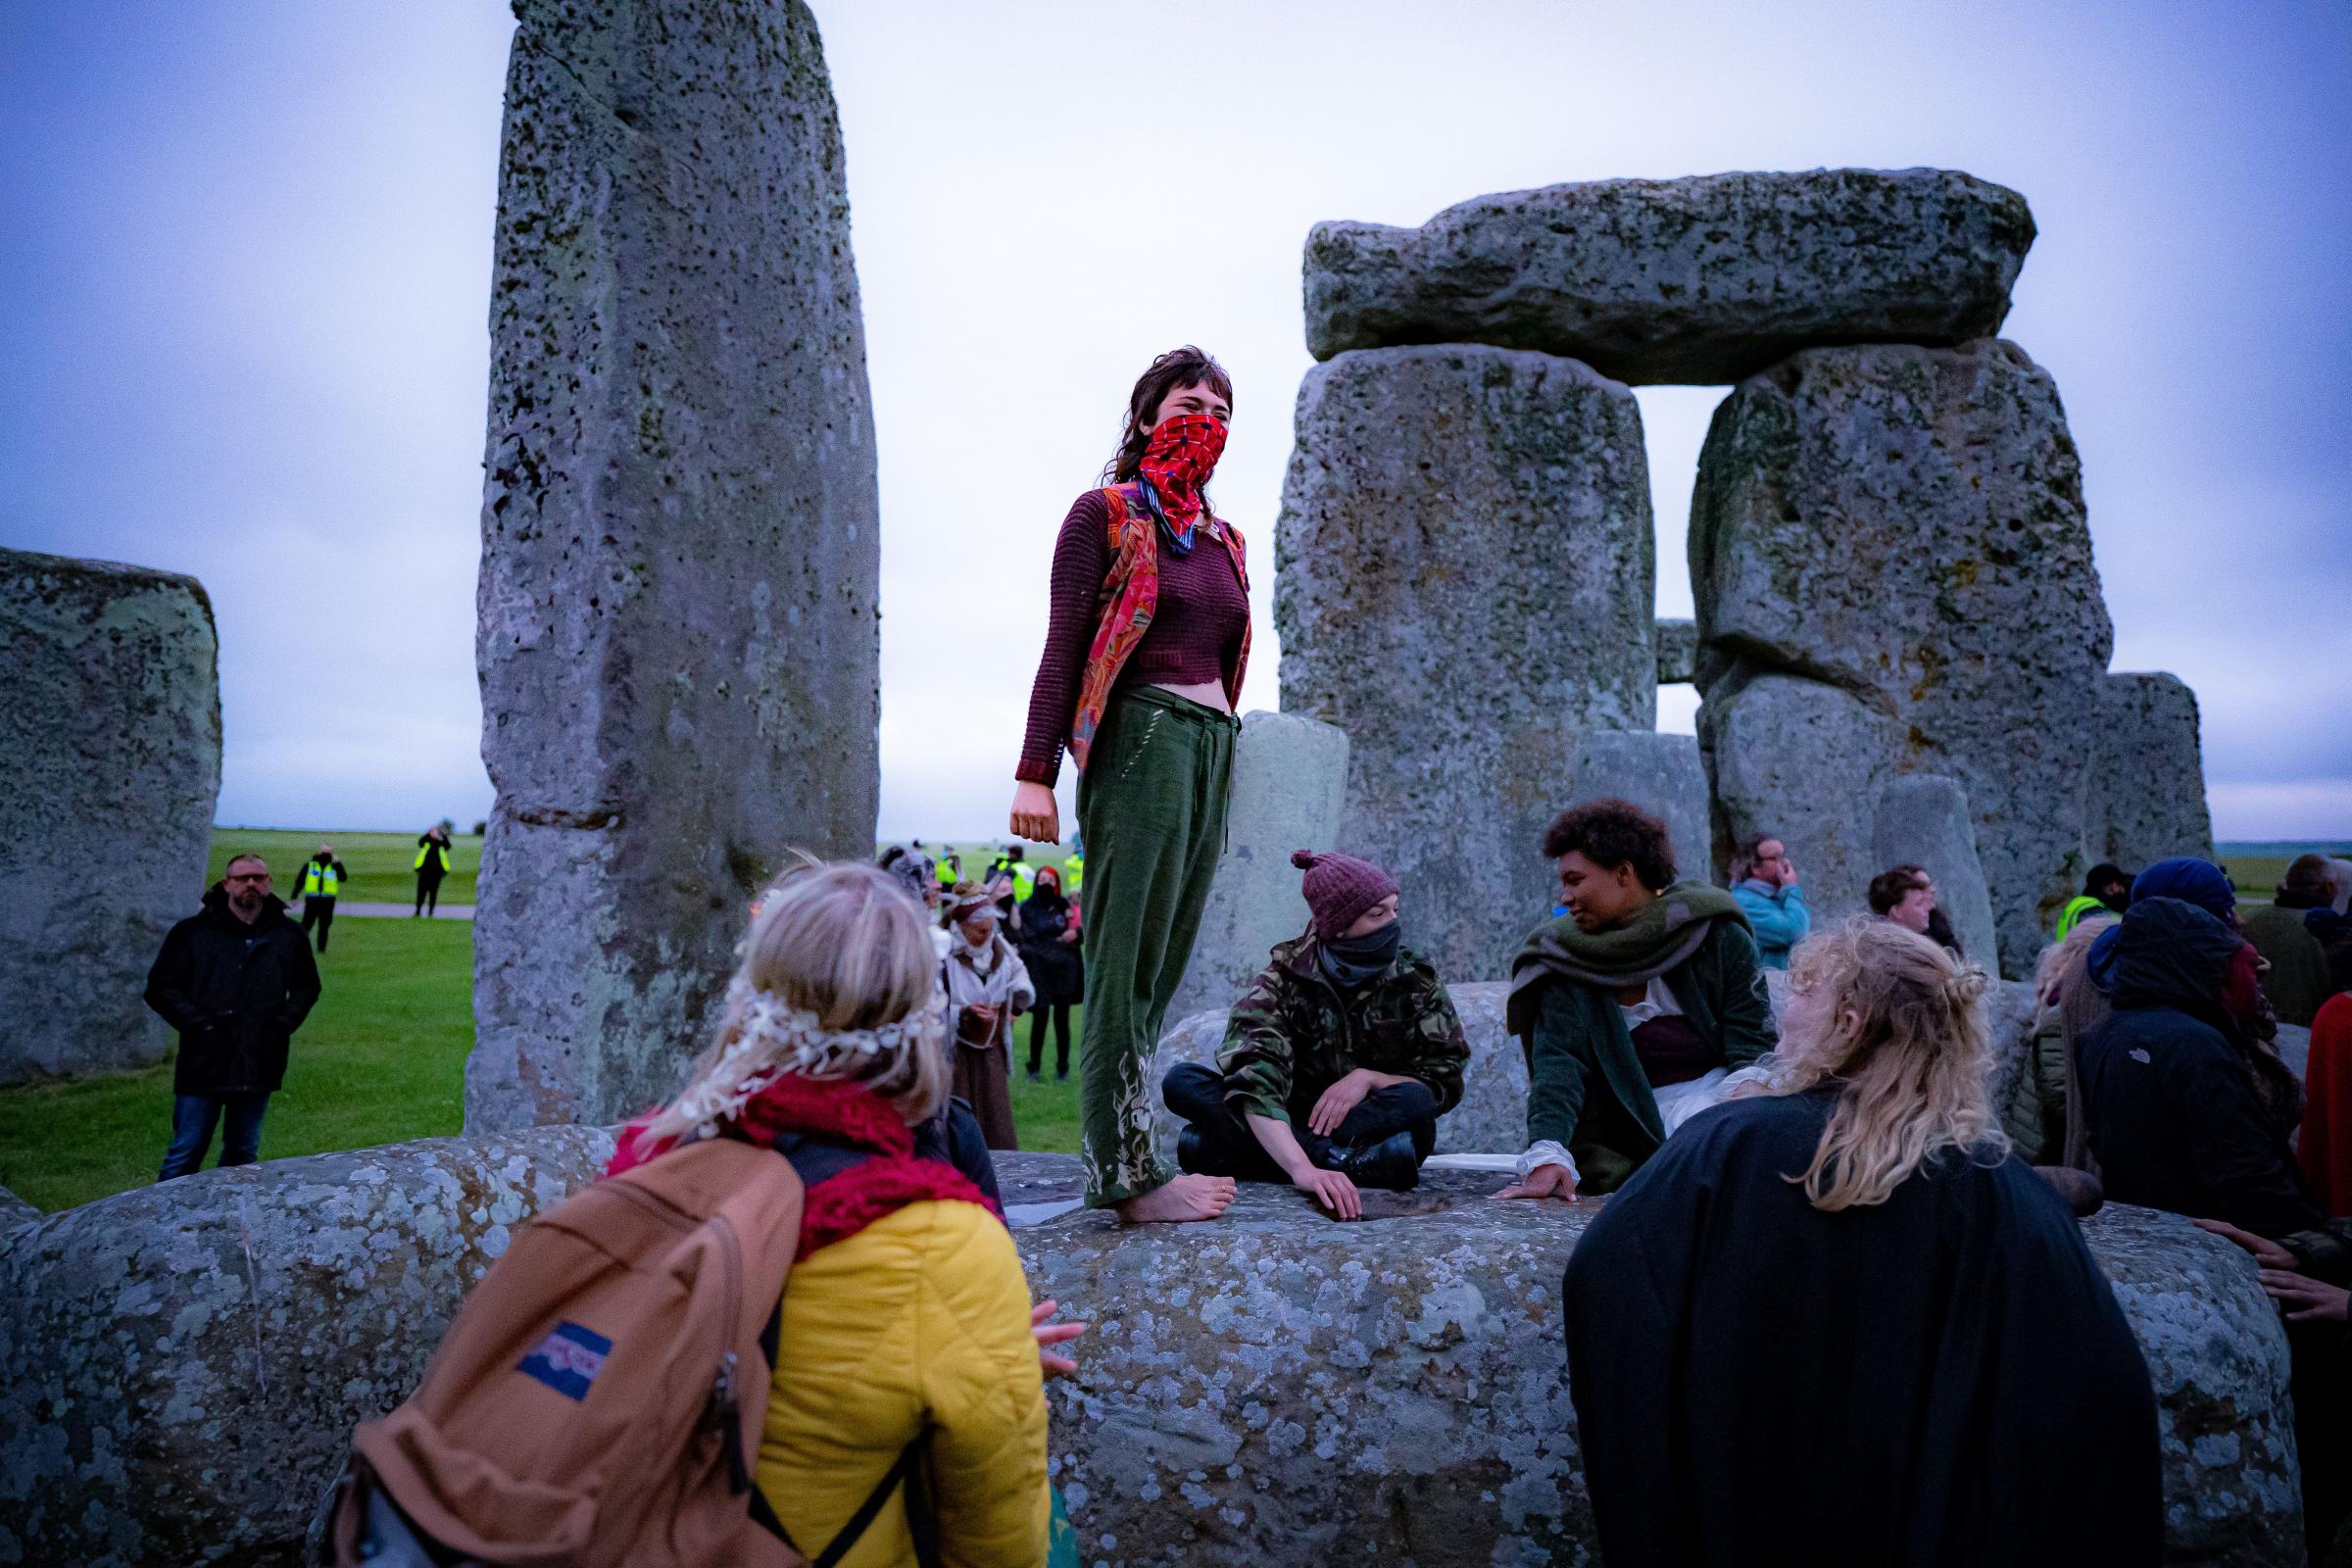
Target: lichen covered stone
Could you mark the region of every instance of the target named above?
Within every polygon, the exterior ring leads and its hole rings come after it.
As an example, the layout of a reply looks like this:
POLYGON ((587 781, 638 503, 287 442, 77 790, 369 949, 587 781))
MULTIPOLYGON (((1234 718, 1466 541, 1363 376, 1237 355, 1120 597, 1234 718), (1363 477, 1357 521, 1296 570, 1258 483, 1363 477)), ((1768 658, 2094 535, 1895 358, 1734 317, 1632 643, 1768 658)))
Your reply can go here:
POLYGON ((142 1002, 145 978, 172 924, 199 909, 220 775, 221 727, 214 616, 205 589, 191 577, 130 565, 0 549, 0 1083, 123 1070, 160 1061, 172 1041, 167 1027, 142 1002))

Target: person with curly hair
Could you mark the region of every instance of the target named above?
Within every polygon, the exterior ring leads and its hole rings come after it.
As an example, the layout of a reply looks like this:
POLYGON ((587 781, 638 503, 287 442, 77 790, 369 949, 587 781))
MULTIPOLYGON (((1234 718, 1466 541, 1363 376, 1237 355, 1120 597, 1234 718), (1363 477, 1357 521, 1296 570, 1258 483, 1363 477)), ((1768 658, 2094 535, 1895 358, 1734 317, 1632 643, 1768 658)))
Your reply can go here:
POLYGON ((1732 894, 1698 881, 1678 880, 1673 845, 1662 820, 1625 800, 1602 797, 1562 812, 1544 832, 1542 852, 1556 861, 1567 913, 1536 930, 1513 960, 1505 1022, 1526 1053, 1529 1067, 1528 1147, 1518 1161, 1518 1179, 1497 1198, 1572 1197, 1614 1191, 1659 1148, 1682 1119, 1715 1101, 1728 1075, 1772 1051, 1777 1034, 1748 920, 1732 894))
POLYGON ((1238 721, 1234 715, 1250 646, 1244 537, 1211 510, 1205 488, 1225 446, 1234 398, 1230 378, 1208 354, 1190 346, 1157 357, 1132 388, 1120 444, 1099 489, 1086 491, 1068 511, 1054 551, 1047 642, 1034 682, 1009 824, 1015 838, 1056 843, 1061 827, 1054 787, 1065 748, 1080 772, 1076 808, 1087 856, 1081 947, 1088 982, 1080 1051, 1081 1149, 1089 1206, 1114 1207, 1124 1222, 1192 1222, 1220 1216, 1236 1195, 1232 1179, 1172 1171, 1155 1147, 1151 1067, 1167 1008, 1187 966, 1224 841, 1238 721))
POLYGON ((1612 1568, 1791 1559, 1824 1566, 2156 1563, 2163 1553, 2164 1506, 2157 1402, 2134 1336, 2065 1200, 2005 1146, 1991 1100, 1985 974, 1893 922, 1855 920, 1798 947, 1772 1073, 1687 1123, 1618 1193, 1577 1241, 1562 1281, 1569 1379, 1601 1553, 1612 1568))

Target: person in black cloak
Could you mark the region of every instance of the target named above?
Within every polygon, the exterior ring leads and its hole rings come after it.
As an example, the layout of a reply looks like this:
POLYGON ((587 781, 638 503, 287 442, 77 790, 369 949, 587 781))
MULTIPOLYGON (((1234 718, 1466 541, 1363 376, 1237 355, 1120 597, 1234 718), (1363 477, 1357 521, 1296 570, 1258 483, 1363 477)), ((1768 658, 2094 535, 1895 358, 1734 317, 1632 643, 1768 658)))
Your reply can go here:
POLYGON ((1570 1388, 1603 1558, 1613 1568, 1752 1565, 2153 1565, 2161 1559, 2163 1515, 2156 1403, 2136 1342, 2062 1199, 2005 1147, 1989 1098, 1985 978, 1914 932, 1880 921, 1823 933, 1796 950, 1780 1052, 1765 1087, 1694 1116, 1628 1181, 1577 1243, 1563 1280, 1570 1388))

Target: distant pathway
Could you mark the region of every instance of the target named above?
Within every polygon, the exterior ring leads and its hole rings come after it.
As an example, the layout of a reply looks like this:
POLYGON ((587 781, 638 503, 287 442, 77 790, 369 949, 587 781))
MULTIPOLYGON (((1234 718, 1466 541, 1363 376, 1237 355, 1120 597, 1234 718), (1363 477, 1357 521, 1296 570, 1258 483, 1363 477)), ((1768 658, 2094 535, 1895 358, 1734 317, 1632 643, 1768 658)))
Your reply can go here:
MULTIPOLYGON (((338 901, 336 911, 338 915, 370 918, 405 918, 414 916, 414 906, 404 904, 338 901)), ((438 906, 437 918, 472 921, 474 905, 444 903, 438 906)))

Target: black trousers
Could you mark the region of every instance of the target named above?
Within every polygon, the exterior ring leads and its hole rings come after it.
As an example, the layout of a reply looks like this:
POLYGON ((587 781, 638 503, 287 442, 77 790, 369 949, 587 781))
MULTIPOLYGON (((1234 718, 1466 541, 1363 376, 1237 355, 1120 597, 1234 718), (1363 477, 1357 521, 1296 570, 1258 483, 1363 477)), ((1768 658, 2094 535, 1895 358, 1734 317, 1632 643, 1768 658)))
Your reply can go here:
POLYGON ((1055 1043, 1056 1077, 1066 1078, 1069 1070, 1070 1051, 1069 1003, 1057 1003, 1037 1007, 1032 1013, 1029 1040, 1028 1072, 1033 1075, 1040 1072, 1048 1019, 1051 1014, 1055 1043))
POLYGON ((317 928, 316 951, 323 955, 327 948, 329 932, 335 914, 336 899, 329 897, 307 896, 304 900, 301 927, 306 934, 317 928))
MULTIPOLYGON (((1200 1135, 1200 1173, 1280 1183, 1290 1179, 1257 1140, 1243 1116, 1226 1105, 1224 1077, 1209 1066, 1184 1062, 1171 1069, 1162 1083, 1164 1104, 1200 1135)), ((1306 1156, 1319 1167, 1329 1168, 1333 1147, 1361 1150, 1403 1131, 1411 1133, 1417 1159, 1426 1160, 1434 1147, 1437 1101, 1433 1090, 1416 1080, 1375 1091, 1358 1103, 1329 1139, 1310 1132, 1302 1117, 1294 1121, 1292 1130, 1306 1156)))
POLYGON ((414 915, 437 914, 438 890, 442 879, 438 876, 428 879, 420 874, 417 879, 416 907, 414 915))

